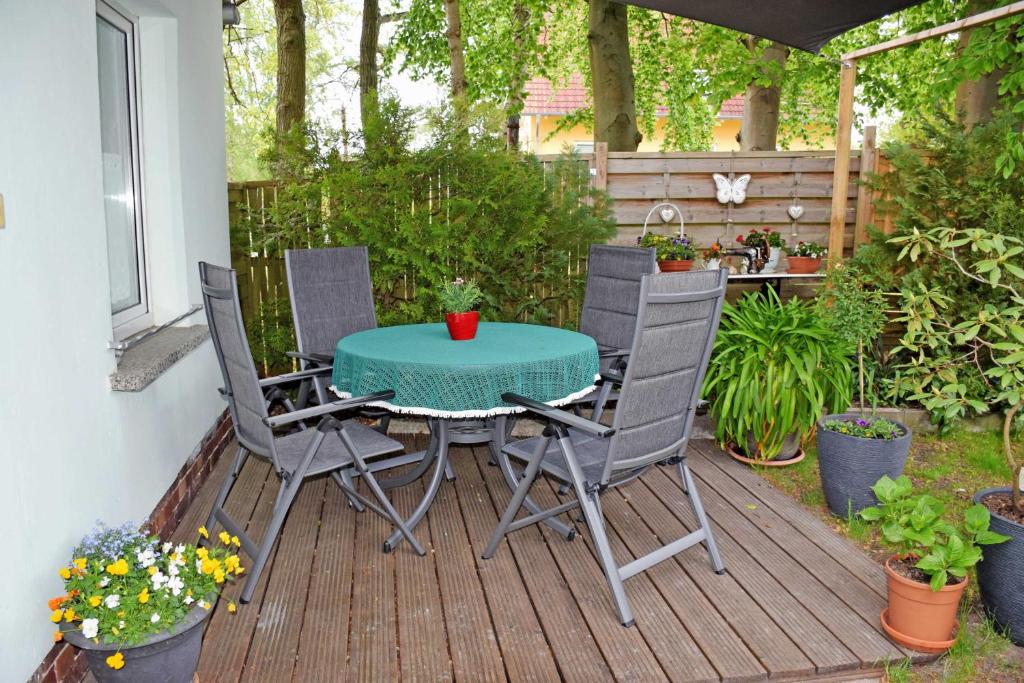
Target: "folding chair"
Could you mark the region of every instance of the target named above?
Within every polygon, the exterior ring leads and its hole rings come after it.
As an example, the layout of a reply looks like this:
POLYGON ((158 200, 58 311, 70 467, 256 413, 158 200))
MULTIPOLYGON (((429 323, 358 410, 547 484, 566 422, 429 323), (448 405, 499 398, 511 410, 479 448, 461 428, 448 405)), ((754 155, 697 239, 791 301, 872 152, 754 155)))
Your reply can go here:
POLYGON ((228 533, 239 538, 242 550, 253 560, 241 597, 241 603, 249 602, 288 512, 304 481, 310 477, 328 473, 351 501, 370 508, 396 526, 418 554, 424 555, 423 549, 396 511, 367 465, 367 460, 402 450, 402 444, 355 421, 340 421, 331 414, 362 406, 371 401, 387 400, 395 395, 388 391, 269 416, 263 390, 330 373, 330 367, 314 368, 262 380, 258 378, 246 336, 239 303, 236 276, 233 270, 201 262, 199 266, 203 297, 212 338, 224 381, 221 392, 227 402, 239 448, 231 469, 222 484, 206 523, 208 531, 218 521, 228 533), (280 483, 271 521, 258 545, 225 510, 224 504, 249 455, 270 461, 280 483), (376 501, 364 497, 352 486, 350 475, 356 473, 363 477, 376 501), (294 424, 299 429, 285 435, 275 435, 273 428, 294 424), (321 418, 316 428, 306 428, 304 420, 321 418))
POLYGON ((622 387, 611 427, 515 394, 502 395, 506 402, 523 407, 547 423, 543 435, 511 443, 502 452, 526 464, 522 477, 482 557, 491 558, 505 534, 581 506, 623 626, 633 626, 634 619, 622 582, 698 543, 705 544, 715 573, 725 572, 711 529, 686 461, 686 451, 699 394, 719 322, 727 279, 726 270, 644 276, 641 283, 637 323, 624 375, 607 377, 622 387), (676 465, 700 528, 621 567, 612 555, 600 504, 600 494, 609 488, 627 482, 655 463, 676 465), (534 481, 541 472, 573 488, 577 500, 516 520, 516 516, 534 481))

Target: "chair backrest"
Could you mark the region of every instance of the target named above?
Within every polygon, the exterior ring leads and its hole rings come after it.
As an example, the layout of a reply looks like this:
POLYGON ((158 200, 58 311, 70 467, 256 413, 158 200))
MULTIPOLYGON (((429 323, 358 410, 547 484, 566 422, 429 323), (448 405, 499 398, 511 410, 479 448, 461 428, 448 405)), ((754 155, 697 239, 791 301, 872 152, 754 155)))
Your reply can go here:
POLYGON ((640 282, 642 277, 656 272, 655 250, 623 246, 603 245, 590 245, 586 287, 580 320, 579 331, 594 338, 600 348, 628 349, 633 340, 640 294, 640 282))
POLYGON ((725 269, 644 276, 642 281, 637 325, 613 421, 614 432, 603 476, 603 484, 617 471, 634 469, 671 457, 686 447, 720 318, 728 275, 725 269))
POLYGON ((273 443, 273 432, 262 420, 268 416, 266 404, 246 335, 239 303, 235 270, 200 262, 199 267, 204 305, 212 339, 223 377, 225 392, 236 435, 241 445, 256 455, 272 459, 279 470, 273 443))
POLYGON ((286 250, 285 258, 289 290, 298 351, 305 353, 319 353, 333 356, 337 342, 350 334, 377 326, 367 246, 286 250))

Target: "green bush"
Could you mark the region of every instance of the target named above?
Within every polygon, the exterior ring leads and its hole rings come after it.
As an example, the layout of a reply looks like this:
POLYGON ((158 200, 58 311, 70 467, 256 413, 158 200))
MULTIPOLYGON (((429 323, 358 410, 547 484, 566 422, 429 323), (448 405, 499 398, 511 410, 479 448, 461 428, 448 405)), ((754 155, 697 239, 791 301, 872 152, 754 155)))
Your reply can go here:
POLYGON ((506 151, 502 136, 489 132, 485 112, 472 112, 469 120, 457 120, 445 110, 431 116, 424 141, 418 113, 384 101, 378 118, 367 123, 359 152, 348 158, 338 153, 340 134, 311 129, 288 140, 271 164, 284 179, 266 223, 249 225, 256 247, 280 254, 282 249, 367 244, 380 323, 386 325, 440 320, 438 294, 443 284, 459 277, 475 281, 482 291, 480 314, 483 320, 510 320, 574 326, 585 277, 582 266, 590 243, 606 241, 615 231, 606 194, 591 189, 588 167, 570 156, 545 168, 534 156, 506 151))

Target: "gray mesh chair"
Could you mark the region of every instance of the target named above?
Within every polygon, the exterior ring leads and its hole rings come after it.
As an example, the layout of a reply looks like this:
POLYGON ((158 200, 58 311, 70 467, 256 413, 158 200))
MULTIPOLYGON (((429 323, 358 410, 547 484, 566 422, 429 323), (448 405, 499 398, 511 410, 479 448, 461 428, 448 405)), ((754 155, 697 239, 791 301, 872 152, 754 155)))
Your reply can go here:
MULTIPOLYGON (((340 339, 353 333, 377 327, 367 246, 286 250, 285 261, 297 347, 297 351, 287 354, 299 360, 301 369, 329 367, 333 364, 335 346, 340 339)), ((301 388, 298 403, 300 407, 307 405, 309 391, 313 389, 320 404, 331 401, 328 391, 329 377, 319 376, 305 382, 301 388)))
POLYGON ((725 570, 686 460, 686 451, 698 398, 720 318, 727 279, 727 270, 645 275, 640 286, 638 319, 624 376, 609 378, 622 386, 612 426, 607 426, 514 394, 504 394, 503 400, 523 407, 547 422, 543 435, 507 444, 504 453, 525 463, 525 469, 510 502, 484 552, 484 558, 491 558, 505 534, 579 506, 588 526, 623 625, 632 626, 634 622, 623 581, 700 542, 706 545, 714 571, 721 574, 725 570), (599 495, 609 487, 626 482, 654 463, 675 464, 699 525, 697 530, 621 567, 615 562, 606 533, 599 495), (532 483, 540 472, 572 486, 577 500, 515 520, 532 483))
POLYGON ((316 368, 265 379, 258 378, 245 333, 238 298, 237 281, 233 270, 204 263, 199 263, 202 291, 212 338, 224 381, 223 395, 227 402, 239 448, 233 464, 220 489, 206 523, 210 531, 218 521, 227 532, 239 538, 242 550, 253 560, 241 597, 243 603, 250 600, 286 515, 306 478, 328 473, 349 499, 370 508, 393 523, 421 556, 423 549, 399 516, 366 464, 367 459, 402 450, 402 444, 355 421, 340 421, 331 414, 358 407, 370 401, 390 399, 394 394, 388 391, 269 416, 264 391, 268 388, 325 374, 331 368, 316 368), (280 484, 271 520, 259 545, 244 532, 244 528, 227 514, 224 504, 249 455, 270 461, 280 484), (377 502, 360 495, 342 473, 358 472, 370 489, 377 502), (272 429, 286 425, 298 426, 297 431, 277 436, 272 429), (317 428, 307 428, 304 421, 320 417, 317 428))

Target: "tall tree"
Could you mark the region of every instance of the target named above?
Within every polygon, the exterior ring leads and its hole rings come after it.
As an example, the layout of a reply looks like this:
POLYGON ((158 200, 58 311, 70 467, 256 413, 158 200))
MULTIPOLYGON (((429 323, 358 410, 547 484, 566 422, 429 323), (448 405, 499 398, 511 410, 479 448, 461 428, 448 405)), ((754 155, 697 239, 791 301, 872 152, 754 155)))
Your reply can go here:
MULTIPOLYGON (((966 78, 956 87, 955 108, 958 119, 967 129, 990 121, 999 104, 999 83, 1008 71, 1005 66, 995 68, 974 78, 966 78)), ((965 15, 970 16, 994 8, 1000 3, 995 0, 968 0, 965 15)), ((968 29, 959 35, 957 54, 962 55, 976 29, 968 29)))
POLYGON ((750 35, 747 39, 747 46, 757 62, 754 79, 747 85, 744 95, 744 109, 739 140, 742 151, 776 151, 780 119, 782 86, 785 76, 786 61, 789 55, 789 49, 780 43, 774 41, 761 48, 757 38, 750 35))
POLYGON ((643 137, 638 129, 634 94, 634 77, 629 44, 629 30, 626 6, 609 0, 589 0, 588 49, 590 60, 593 96, 594 138, 596 142, 607 142, 609 151, 635 151, 643 137))
POLYGON ((306 81, 306 51, 305 18, 302 0, 273 0, 277 30, 277 84, 276 129, 279 136, 286 134, 296 124, 302 121, 305 115, 306 81))
POLYGON ((378 61, 377 57, 380 33, 381 17, 379 7, 379 0, 363 0, 363 6, 358 68, 361 121, 365 124, 377 111, 379 102, 377 93, 379 86, 378 61))
POLYGON ((507 121, 506 125, 507 135, 506 139, 509 149, 519 149, 519 135, 520 113, 523 107, 525 99, 525 86, 528 79, 527 64, 527 57, 524 53, 530 28, 530 8, 521 0, 515 0, 512 11, 512 22, 513 62, 511 66, 512 75, 510 81, 509 92, 506 108, 507 121))
POLYGON ((462 24, 459 0, 443 0, 447 27, 445 35, 447 40, 450 66, 450 83, 451 93, 454 99, 459 100, 465 96, 467 88, 466 70, 462 36, 462 24))

